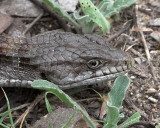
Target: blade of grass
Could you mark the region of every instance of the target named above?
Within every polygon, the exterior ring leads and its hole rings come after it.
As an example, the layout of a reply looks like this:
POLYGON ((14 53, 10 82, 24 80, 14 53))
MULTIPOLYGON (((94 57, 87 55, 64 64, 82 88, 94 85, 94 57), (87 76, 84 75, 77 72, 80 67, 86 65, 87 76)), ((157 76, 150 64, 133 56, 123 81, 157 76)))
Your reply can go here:
POLYGON ((97 128, 96 127, 94 123, 90 118, 86 112, 84 111, 83 110, 80 106, 65 93, 56 85, 52 83, 45 80, 36 80, 30 85, 34 88, 35 88, 48 91, 48 93, 50 93, 56 95, 59 99, 67 104, 71 107, 75 109, 76 110, 80 111, 83 116, 84 120, 93 128, 97 128))
POLYGON ((4 90, 2 89, 4 88, 1 88, 3 92, 7 102, 8 109, 9 115, 11 126, 13 128, 15 128, 13 121, 12 115, 11 112, 10 104, 7 96, 4 90))
POLYGON ((2 126, 2 128, 11 128, 7 126, 1 123, 0 122, 0 126, 2 126))
POLYGON ((48 113, 52 113, 53 111, 51 106, 48 100, 47 96, 48 92, 46 92, 45 95, 45 100, 46 106, 48 113))
MULTIPOLYGON (((0 121, 0 123, 2 123, 5 117, 6 118, 8 116, 9 112, 8 109, 6 112, 0 113, 0 118, 1 116, 0 121)), ((29 104, 30 103, 23 105, 21 105, 19 106, 11 109, 11 112, 21 109, 28 106, 29 104)))

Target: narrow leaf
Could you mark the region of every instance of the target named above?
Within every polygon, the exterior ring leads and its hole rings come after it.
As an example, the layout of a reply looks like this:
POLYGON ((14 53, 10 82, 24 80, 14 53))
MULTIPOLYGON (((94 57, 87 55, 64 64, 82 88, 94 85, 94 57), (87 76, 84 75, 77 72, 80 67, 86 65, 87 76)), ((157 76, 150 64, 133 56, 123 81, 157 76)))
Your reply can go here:
POLYGON ((130 79, 126 76, 121 76, 117 77, 111 90, 109 93, 110 100, 112 104, 112 106, 117 106, 115 107, 121 108, 122 106, 122 101, 123 101, 125 97, 126 91, 130 84, 130 79))
POLYGON ((80 111, 83 116, 84 120, 88 122, 92 128, 96 128, 96 125, 95 127, 94 123, 86 113, 87 112, 83 111, 83 110, 79 105, 66 94, 56 85, 52 83, 45 80, 36 80, 30 85, 34 88, 35 88, 43 90, 49 91, 49 93, 51 93, 55 95, 62 101, 66 103, 71 107, 79 111, 80 111))
POLYGON ((120 125, 117 127, 115 128, 126 128, 126 127, 135 123, 139 122, 140 117, 141 117, 139 113, 137 112, 135 113, 124 122, 120 125))

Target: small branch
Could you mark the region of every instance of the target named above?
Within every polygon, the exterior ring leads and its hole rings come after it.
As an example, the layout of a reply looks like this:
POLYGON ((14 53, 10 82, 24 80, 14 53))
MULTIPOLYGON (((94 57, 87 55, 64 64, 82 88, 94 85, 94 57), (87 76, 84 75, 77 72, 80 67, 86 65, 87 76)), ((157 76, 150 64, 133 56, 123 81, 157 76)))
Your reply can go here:
POLYGON ((148 115, 143 111, 137 107, 133 101, 132 102, 130 98, 127 93, 125 100, 125 102, 129 105, 131 105, 133 109, 134 109, 138 112, 141 114, 139 115, 142 115, 147 121, 148 119, 148 115))
MULTIPOLYGON (((145 51, 148 61, 150 61, 151 57, 150 56, 149 50, 147 44, 147 43, 144 36, 143 31, 139 30, 141 31, 139 31, 142 38, 142 41, 145 51)), ((136 15, 137 17, 138 7, 139 6, 136 6, 136 10, 135 13, 136 11, 136 15)), ((140 28, 140 26, 138 20, 137 21, 137 27, 140 28)))
POLYGON ((43 10, 42 10, 38 17, 35 19, 34 20, 30 25, 29 23, 29 25, 25 30, 23 33, 24 36, 29 30, 30 29, 34 26, 37 21, 43 16, 44 12, 43 10))
POLYGON ((16 120, 15 125, 16 127, 21 121, 20 127, 22 127, 22 125, 24 121, 24 120, 28 114, 30 112, 31 112, 32 109, 44 98, 44 93, 41 93, 41 94, 36 97, 36 98, 30 105, 27 109, 19 118, 19 119, 16 120))
POLYGON ((62 18, 53 10, 43 2, 42 2, 38 0, 29 0, 32 2, 36 5, 38 6, 50 14, 50 15, 58 20, 58 22, 66 32, 71 32, 71 29, 67 26, 66 21, 62 18))
MULTIPOLYGON (((157 77, 156 79, 154 68, 152 63, 151 62, 151 56, 149 52, 149 51, 146 40, 144 36, 144 34, 142 30, 140 29, 140 31, 139 31, 142 38, 142 42, 144 47, 147 59, 150 67, 151 73, 155 81, 157 81, 157 77)), ((138 14, 138 6, 136 6, 136 17, 138 14)), ((140 28, 140 27, 138 20, 137 21, 137 27, 140 28)))
POLYGON ((143 121, 139 122, 129 126, 128 128, 132 126, 142 125, 143 126, 146 128, 154 128, 156 127, 152 124, 148 122, 145 121, 141 122, 143 121))
POLYGON ((130 28, 132 24, 132 21, 128 21, 130 22, 127 22, 125 26, 113 35, 109 37, 109 38, 105 41, 110 42, 119 36, 130 28))
POLYGON ((140 31, 140 32, 142 39, 142 40, 146 54, 148 60, 149 62, 151 58, 150 55, 149 50, 145 39, 144 35, 142 31, 140 31))

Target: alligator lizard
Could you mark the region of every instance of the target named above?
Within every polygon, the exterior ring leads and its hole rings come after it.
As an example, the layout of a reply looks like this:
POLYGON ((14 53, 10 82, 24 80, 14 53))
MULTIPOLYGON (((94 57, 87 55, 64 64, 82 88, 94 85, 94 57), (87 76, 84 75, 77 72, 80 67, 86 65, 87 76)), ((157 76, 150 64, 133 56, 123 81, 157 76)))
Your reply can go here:
POLYGON ((102 82, 113 78, 121 74, 130 69, 133 65, 133 59, 128 55, 124 52, 115 48, 105 41, 102 37, 94 35, 80 35, 71 33, 63 32, 46 32, 48 33, 41 34, 34 37, 28 38, 14 38, 12 37, 0 36, 0 87, 29 87, 33 80, 38 79, 46 79, 58 85, 60 88, 65 89, 72 88, 85 85, 90 85, 96 83, 102 82))

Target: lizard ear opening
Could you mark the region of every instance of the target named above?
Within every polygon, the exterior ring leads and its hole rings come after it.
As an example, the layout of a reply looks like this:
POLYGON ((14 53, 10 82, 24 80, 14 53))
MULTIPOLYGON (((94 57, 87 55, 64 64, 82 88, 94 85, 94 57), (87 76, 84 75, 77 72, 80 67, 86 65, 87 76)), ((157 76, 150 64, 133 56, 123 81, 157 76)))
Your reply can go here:
POLYGON ((45 74, 46 73, 41 73, 41 78, 45 80, 48 80, 45 74))

